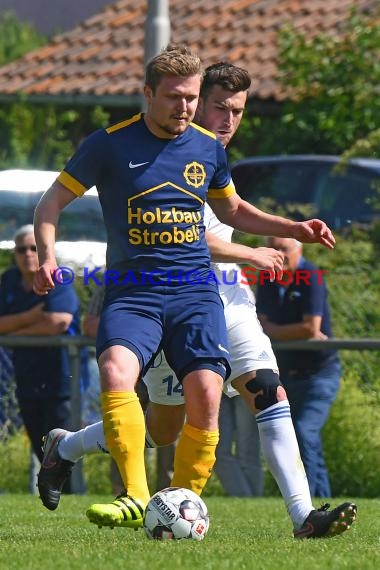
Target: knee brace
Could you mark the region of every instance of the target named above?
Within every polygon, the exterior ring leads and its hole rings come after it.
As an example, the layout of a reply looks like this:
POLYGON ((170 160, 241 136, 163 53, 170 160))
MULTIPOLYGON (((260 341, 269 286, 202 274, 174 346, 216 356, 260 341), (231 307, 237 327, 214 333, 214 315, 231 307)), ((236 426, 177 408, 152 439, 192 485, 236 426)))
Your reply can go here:
POLYGON ((256 377, 248 381, 245 386, 248 391, 253 394, 257 394, 255 397, 255 406, 258 410, 262 411, 277 403, 278 401, 277 394, 277 390, 282 384, 277 373, 270 369, 261 369, 256 371, 256 377), (263 393, 258 394, 259 392, 263 393))

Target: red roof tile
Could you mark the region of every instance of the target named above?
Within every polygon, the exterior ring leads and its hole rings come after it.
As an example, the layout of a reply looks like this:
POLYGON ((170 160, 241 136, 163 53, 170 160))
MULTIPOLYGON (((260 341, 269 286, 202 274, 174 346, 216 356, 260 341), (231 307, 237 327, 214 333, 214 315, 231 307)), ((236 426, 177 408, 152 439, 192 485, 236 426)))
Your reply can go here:
MULTIPOLYGON (((88 104, 90 96, 102 98, 102 103, 111 105, 123 98, 126 104, 128 96, 140 94, 143 82, 144 38, 147 2, 140 0, 121 0, 105 7, 102 11, 83 22, 71 31, 55 36, 49 44, 30 53, 16 61, 0 68, 0 98, 15 96, 20 92, 40 98, 44 95, 62 100, 73 96, 78 103, 83 99, 88 104)), ((277 82, 277 32, 285 23, 291 21, 297 29, 311 36, 321 32, 337 33, 353 6, 364 11, 373 11, 378 4, 378 0, 194 0, 170 0, 171 36, 172 41, 187 43, 199 52, 205 65, 224 59, 248 69, 254 81, 256 97, 263 100, 282 100, 286 95, 283 89, 277 82)))

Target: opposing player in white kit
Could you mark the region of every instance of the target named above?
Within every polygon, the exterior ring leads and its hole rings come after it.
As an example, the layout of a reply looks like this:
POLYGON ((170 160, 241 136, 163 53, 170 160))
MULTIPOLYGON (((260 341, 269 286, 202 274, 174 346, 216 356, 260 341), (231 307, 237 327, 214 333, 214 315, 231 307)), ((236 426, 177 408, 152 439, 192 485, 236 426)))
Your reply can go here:
MULTIPOLYGON (((247 263, 259 269, 267 269, 271 266, 279 267, 279 252, 265 248, 250 248, 243 245, 231 243, 233 229, 220 222, 206 205, 205 224, 208 231, 207 239, 214 263, 213 268, 219 283, 219 292, 223 301, 229 339, 229 350, 231 358, 231 375, 224 387, 225 392, 232 397, 239 393, 256 418, 262 450, 270 470, 277 482, 293 524, 294 537, 299 538, 333 536, 347 530, 355 519, 357 505, 347 502, 330 511, 326 505, 316 511, 313 506, 292 422, 286 393, 279 380, 277 364, 269 339, 263 332, 257 318, 254 297, 249 287, 242 282, 240 268, 234 263, 247 263)), ((206 70, 196 119, 200 125, 214 132, 223 144, 227 145, 239 126, 251 81, 246 71, 225 62, 210 67, 206 70)), ((62 485, 74 462, 85 454, 106 448, 102 423, 98 422, 75 433, 57 429, 51 431, 45 439, 44 459, 39 476, 40 495, 46 507, 53 510, 58 506, 62 485)), ((153 367, 143 379, 147 386, 150 400, 146 414, 146 437, 148 446, 162 446, 176 441, 183 424, 185 413, 181 386, 160 352, 153 367)), ((176 465, 172 485, 185 486, 176 474, 176 465)))

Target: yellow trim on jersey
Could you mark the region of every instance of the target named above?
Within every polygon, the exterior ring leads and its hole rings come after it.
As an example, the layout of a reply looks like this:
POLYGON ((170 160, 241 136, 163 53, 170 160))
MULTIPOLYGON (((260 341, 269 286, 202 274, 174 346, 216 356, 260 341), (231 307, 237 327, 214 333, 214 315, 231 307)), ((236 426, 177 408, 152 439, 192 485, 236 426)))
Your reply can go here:
POLYGON ((198 124, 190 122, 191 126, 203 133, 209 136, 214 139, 216 139, 217 138, 215 134, 208 130, 198 125, 198 124))
POLYGON ((141 113, 135 115, 129 119, 123 121, 109 127, 105 129, 108 134, 121 129, 141 119, 141 113))
POLYGON ((146 190, 138 194, 133 196, 128 199, 128 205, 130 205, 132 201, 143 196, 160 189, 166 186, 170 186, 194 198, 200 202, 202 205, 204 202, 200 197, 193 193, 175 184, 168 181, 165 182, 155 187, 146 190))
POLYGON ((80 197, 86 192, 87 188, 75 179, 68 173, 66 171, 62 171, 59 175, 57 179, 60 183, 76 195, 80 197))
POLYGON ((225 188, 221 189, 214 189, 210 188, 207 194, 207 198, 214 199, 223 198, 227 198, 231 196, 236 193, 236 189, 232 180, 225 188))

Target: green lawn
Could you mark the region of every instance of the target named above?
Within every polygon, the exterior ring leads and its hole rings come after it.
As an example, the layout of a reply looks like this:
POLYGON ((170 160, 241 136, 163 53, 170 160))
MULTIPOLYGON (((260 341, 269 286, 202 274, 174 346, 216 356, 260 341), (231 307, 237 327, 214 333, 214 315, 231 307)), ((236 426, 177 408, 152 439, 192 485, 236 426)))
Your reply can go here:
MULTIPOLYGON (((47 570, 148 570, 152 569, 167 570, 278 570, 315 570, 355 568, 359 570, 380 569, 380 499, 358 499, 358 519, 350 531, 337 538, 297 541, 292 538, 292 527, 280 498, 240 499, 213 497, 206 498, 211 517, 210 531, 203 542, 187 541, 173 541, 163 542, 149 541, 141 530, 137 532, 122 528, 111 530, 107 528, 100 529, 88 523, 84 513, 88 504, 110 500, 104 496, 64 496, 57 511, 50 512, 43 508, 38 498, 28 495, 2 494, 0 498, 0 570, 47 570)), ((334 499, 333 506, 339 502, 334 499)))

